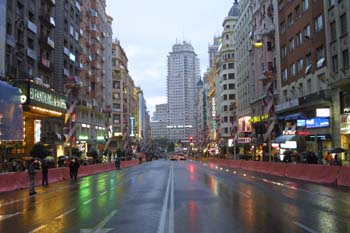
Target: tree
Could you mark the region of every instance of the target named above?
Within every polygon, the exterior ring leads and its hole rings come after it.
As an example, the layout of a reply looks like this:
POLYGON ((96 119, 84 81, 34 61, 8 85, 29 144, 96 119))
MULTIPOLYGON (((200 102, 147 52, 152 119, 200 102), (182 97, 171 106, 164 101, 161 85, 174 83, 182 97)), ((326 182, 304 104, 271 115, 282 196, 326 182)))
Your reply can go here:
POLYGON ((175 144, 173 142, 169 142, 171 143, 168 143, 167 150, 168 148, 168 152, 173 152, 175 149, 175 144))
POLYGON ((50 155, 50 153, 48 149, 42 144, 40 143, 38 143, 34 145, 30 152, 30 156, 40 158, 45 158, 45 157, 50 155))

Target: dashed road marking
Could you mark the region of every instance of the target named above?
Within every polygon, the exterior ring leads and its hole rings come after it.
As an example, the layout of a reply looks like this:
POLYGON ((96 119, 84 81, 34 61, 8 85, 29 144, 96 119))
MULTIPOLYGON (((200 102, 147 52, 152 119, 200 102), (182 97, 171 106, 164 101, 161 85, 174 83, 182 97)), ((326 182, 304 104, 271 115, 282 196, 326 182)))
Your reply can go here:
POLYGON ((53 219, 57 220, 60 219, 69 214, 76 210, 74 207, 73 209, 71 209, 58 216, 53 219))
POLYGON ((47 225, 42 225, 29 232, 30 233, 34 233, 39 231, 45 228, 46 228, 47 225))
POLYGON ((317 233, 317 231, 315 231, 312 229, 306 226, 301 223, 294 221, 293 223, 303 229, 310 233, 317 233))

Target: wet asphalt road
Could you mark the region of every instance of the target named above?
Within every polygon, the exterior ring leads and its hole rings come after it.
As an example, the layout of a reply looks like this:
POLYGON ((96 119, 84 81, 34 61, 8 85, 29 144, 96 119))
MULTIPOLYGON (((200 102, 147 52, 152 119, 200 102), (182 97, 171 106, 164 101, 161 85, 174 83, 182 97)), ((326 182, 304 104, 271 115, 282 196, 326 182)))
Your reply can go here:
POLYGON ((135 232, 150 233, 160 233, 205 232, 209 233, 244 232, 250 233, 279 232, 350 232, 350 190, 295 181, 218 167, 211 164, 188 161, 166 161, 160 160, 125 169, 82 178, 77 181, 69 181, 51 184, 46 188, 37 188, 38 195, 29 198, 27 189, 0 194, 0 232, 76 232, 80 233, 105 232, 131 233, 135 232))

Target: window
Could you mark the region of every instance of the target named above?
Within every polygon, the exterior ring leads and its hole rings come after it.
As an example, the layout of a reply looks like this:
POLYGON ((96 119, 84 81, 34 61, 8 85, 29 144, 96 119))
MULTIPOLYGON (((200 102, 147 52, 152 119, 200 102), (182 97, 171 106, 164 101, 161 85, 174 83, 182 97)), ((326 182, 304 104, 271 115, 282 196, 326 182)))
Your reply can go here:
POLYGON ((324 58, 324 48, 323 47, 319 47, 318 49, 317 47, 317 61, 318 61, 323 58, 324 58))
POLYGON ((235 94, 230 94, 229 96, 229 100, 234 100, 235 98, 235 94))
POLYGON ((306 55, 305 60, 306 66, 312 65, 311 64, 311 53, 310 53, 306 55))
POLYGON ((343 59, 343 69, 347 70, 348 68, 349 70, 349 55, 348 50, 344 50, 342 53, 343 59))
POLYGON ((302 44, 302 33, 300 32, 298 33, 297 34, 297 42, 296 40, 297 47, 300 47, 302 44))
POLYGON ((223 70, 226 70, 227 69, 227 65, 225 64, 223 64, 223 70))
POLYGON ((295 8, 295 19, 297 20, 300 16, 300 7, 298 4, 295 8))
POLYGON ((270 51, 271 51, 273 47, 272 48, 272 43, 273 42, 269 41, 267 43, 267 50, 270 51))
POLYGON ((293 15, 291 12, 288 16, 288 25, 289 27, 293 25, 293 15))
POLYGON ((282 79, 283 81, 287 81, 288 79, 288 73, 287 69, 284 69, 282 73, 282 79))
POLYGON ((292 38, 289 42, 289 48, 290 52, 293 52, 295 48, 294 42, 294 38, 292 38))
POLYGON ((280 11, 284 9, 284 1, 282 0, 280 0, 278 4, 278 6, 280 11))
POLYGON ((307 11, 309 8, 309 0, 302 0, 302 3, 303 11, 307 11))
POLYGON ((311 39, 311 36, 310 25, 307 25, 304 29, 304 37, 307 39, 311 39))
POLYGON ((229 63, 228 65, 228 69, 234 69, 234 63, 229 63))
POLYGON ((223 86, 223 90, 227 90, 227 84, 226 84, 224 85, 223 86))
POLYGON ((290 67, 290 73, 292 77, 296 75, 296 73, 295 64, 291 64, 290 67))
POLYGON ((328 0, 329 7, 336 5, 335 4, 335 0, 328 0))
POLYGON ((230 80, 236 79, 235 78, 235 74, 234 73, 230 73, 229 75, 228 73, 229 79, 230 80))
POLYGON ((286 57, 287 53, 287 50, 285 46, 284 45, 281 49, 281 54, 282 58, 286 57))
POLYGON ((310 94, 312 90, 311 83, 311 79, 308 79, 307 82, 307 92, 310 94))
POLYGON ((342 14, 344 15, 340 16, 340 22, 341 36, 343 36, 347 34, 347 25, 346 14, 342 14))
POLYGON ((332 58, 332 70, 334 73, 338 72, 338 59, 337 55, 334 55, 332 58))
POLYGON ((229 84, 229 90, 234 90, 235 88, 235 84, 229 84))
POLYGON ((320 32, 323 28, 323 18, 322 14, 318 16, 315 20, 315 32, 320 32))
POLYGON ((280 25, 280 31, 281 33, 285 33, 286 31, 285 22, 282 22, 280 25))
POLYGON ((330 32, 331 40, 332 41, 336 40, 336 25, 335 21, 334 21, 330 23, 330 30, 331 34, 330 32))
POLYGON ((299 58, 301 59, 298 59, 297 64, 297 69, 298 73, 301 73, 303 69, 303 58, 299 58))

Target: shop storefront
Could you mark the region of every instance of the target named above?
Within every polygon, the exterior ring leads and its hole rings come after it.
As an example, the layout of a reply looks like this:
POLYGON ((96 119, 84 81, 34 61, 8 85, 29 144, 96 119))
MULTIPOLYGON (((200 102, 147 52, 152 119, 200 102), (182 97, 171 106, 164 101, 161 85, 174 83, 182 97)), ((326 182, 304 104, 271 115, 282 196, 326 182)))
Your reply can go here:
POLYGON ((24 156, 29 155, 31 149, 35 143, 39 143, 45 144, 53 157, 64 155, 64 136, 63 132, 64 122, 64 116, 66 112, 66 100, 65 96, 58 93, 51 89, 46 85, 39 82, 35 82, 30 80, 16 82, 16 86, 20 89, 23 102, 23 116, 24 138, 23 146, 20 151, 21 151, 20 156, 24 156))

